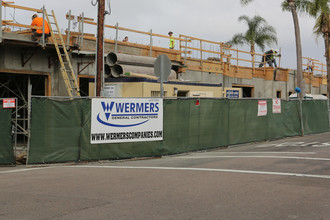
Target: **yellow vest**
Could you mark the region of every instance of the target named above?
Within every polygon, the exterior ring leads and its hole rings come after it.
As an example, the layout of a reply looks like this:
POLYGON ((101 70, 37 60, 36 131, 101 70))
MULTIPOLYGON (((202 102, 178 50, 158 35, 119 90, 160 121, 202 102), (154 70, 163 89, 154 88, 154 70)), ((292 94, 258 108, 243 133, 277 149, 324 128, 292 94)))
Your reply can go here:
POLYGON ((175 45, 175 40, 172 36, 170 39, 169 46, 170 49, 174 49, 175 45))

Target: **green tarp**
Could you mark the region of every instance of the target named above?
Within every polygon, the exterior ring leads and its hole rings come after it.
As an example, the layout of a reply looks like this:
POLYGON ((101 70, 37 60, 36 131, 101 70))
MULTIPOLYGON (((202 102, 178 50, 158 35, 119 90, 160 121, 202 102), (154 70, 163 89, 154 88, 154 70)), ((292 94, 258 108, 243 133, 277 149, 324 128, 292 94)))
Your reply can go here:
POLYGON ((10 109, 4 109, 0 106, 0 164, 15 164, 15 160, 14 155, 12 144, 11 129, 11 114, 12 110, 10 109))
MULTIPOLYGON (((268 112, 267 116, 257 116, 258 108, 258 100, 199 99, 197 104, 197 99, 175 99, 164 100, 163 141, 139 142, 111 144, 90 144, 91 99, 78 99, 67 101, 56 101, 44 98, 32 98, 31 140, 28 163, 44 163, 74 161, 102 160, 107 159, 121 159, 139 157, 158 156, 219 147, 242 143, 280 138, 301 135, 300 112, 300 101, 282 101, 282 114, 272 114, 272 100, 267 100, 268 112)), ((306 134, 324 132, 328 130, 327 101, 303 101, 303 121, 306 134), (319 114, 312 113, 319 112, 319 114)))

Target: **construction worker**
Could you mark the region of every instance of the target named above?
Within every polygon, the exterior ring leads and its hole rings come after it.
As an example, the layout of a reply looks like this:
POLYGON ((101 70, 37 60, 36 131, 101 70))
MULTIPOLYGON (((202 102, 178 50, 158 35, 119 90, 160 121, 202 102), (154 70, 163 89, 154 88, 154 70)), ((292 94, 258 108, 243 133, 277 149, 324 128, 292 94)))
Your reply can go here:
POLYGON ((262 57, 262 61, 259 65, 259 67, 263 67, 263 65, 266 58, 266 61, 269 66, 269 67, 273 67, 273 63, 276 68, 277 66, 276 62, 275 57, 278 57, 282 55, 280 53, 279 55, 277 48, 276 50, 272 49, 270 50, 265 52, 264 56, 262 57))
POLYGON ((171 31, 167 34, 170 36, 169 49, 174 49, 175 45, 175 40, 173 36, 172 38, 173 32, 171 31))
POLYGON ((307 67, 308 72, 313 72, 314 62, 313 63, 313 58, 309 58, 308 60, 307 67))
POLYGON ((128 36, 125 36, 125 39, 124 37, 123 42, 128 42, 128 36))
MULTIPOLYGON (((37 16, 39 15, 35 14, 32 17, 32 21, 31 26, 42 27, 43 27, 43 18, 37 16)), ((43 30, 37 29, 32 29, 32 37, 33 41, 41 40, 40 39, 41 35, 42 37, 43 30)), ((44 26, 45 40, 47 43, 48 38, 50 35, 50 31, 49 26, 47 22, 48 21, 44 21, 44 26)))

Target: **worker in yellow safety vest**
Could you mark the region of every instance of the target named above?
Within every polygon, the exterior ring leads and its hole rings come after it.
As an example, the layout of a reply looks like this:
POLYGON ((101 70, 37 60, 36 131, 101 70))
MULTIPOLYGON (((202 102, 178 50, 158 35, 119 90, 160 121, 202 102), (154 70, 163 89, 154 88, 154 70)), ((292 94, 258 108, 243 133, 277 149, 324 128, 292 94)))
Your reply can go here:
POLYGON ((171 31, 167 34, 170 36, 169 49, 174 49, 175 45, 175 40, 173 36, 172 38, 173 32, 171 31))

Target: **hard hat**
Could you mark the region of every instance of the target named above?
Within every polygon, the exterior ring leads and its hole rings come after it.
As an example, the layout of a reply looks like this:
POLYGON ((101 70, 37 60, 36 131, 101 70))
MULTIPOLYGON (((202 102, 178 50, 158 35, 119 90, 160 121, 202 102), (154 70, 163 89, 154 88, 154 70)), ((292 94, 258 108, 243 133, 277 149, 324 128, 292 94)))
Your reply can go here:
POLYGON ((39 16, 37 14, 33 14, 32 19, 32 20, 37 17, 39 16))

